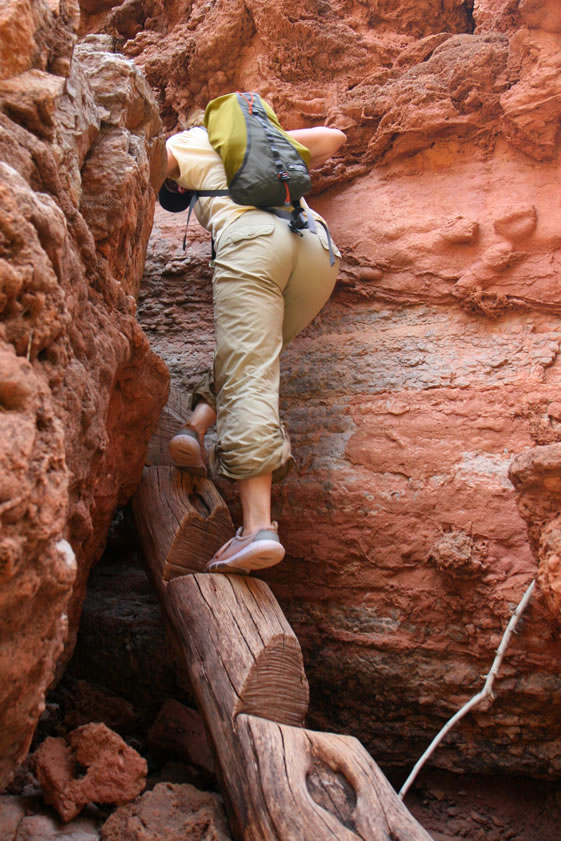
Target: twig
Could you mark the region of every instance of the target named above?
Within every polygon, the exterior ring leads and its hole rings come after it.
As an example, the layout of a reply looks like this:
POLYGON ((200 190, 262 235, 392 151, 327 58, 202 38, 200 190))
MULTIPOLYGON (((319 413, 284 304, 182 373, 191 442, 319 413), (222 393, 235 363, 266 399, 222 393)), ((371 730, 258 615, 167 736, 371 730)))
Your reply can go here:
POLYGON ((527 589, 512 616, 504 633, 491 668, 487 675, 483 689, 464 705, 443 727, 417 762, 399 792, 399 796, 402 800, 424 764, 445 736, 462 717, 485 698, 489 696, 493 697, 492 686, 499 669, 512 634, 531 597, 536 582, 533 580, 527 589))

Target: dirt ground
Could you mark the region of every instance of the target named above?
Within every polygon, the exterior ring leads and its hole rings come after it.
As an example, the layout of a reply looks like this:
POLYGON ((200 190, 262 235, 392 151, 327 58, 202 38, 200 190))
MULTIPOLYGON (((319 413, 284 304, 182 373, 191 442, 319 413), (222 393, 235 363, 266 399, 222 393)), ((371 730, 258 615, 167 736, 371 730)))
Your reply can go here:
POLYGON ((405 802, 410 811, 425 828, 435 841, 511 841, 561 841, 561 783, 547 783, 525 778, 511 777, 486 777, 466 775, 461 776, 435 770, 427 770, 421 772, 415 784, 406 795, 405 802))

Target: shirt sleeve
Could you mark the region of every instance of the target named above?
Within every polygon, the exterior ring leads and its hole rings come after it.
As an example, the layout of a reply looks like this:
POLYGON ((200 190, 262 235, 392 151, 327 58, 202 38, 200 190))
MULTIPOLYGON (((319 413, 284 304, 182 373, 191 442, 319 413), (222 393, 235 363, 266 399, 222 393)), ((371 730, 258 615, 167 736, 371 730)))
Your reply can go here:
POLYGON ((208 183, 210 171, 221 161, 219 157, 208 141, 205 130, 201 128, 187 130, 171 136, 167 141, 166 145, 176 159, 180 174, 175 180, 183 187, 191 190, 215 188, 208 183))

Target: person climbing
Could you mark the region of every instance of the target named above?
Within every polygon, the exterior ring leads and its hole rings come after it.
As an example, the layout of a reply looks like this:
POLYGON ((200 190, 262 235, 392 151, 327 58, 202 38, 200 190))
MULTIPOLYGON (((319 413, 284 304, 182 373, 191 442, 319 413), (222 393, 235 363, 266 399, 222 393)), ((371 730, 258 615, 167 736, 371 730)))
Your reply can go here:
MULTIPOLYGON (((217 443, 208 453, 212 472, 237 481, 244 522, 233 538, 217 551, 207 566, 207 572, 234 572, 244 574, 278 564, 286 554, 277 532, 277 524, 271 521, 271 485, 285 477, 293 463, 288 436, 279 418, 279 359, 282 349, 311 322, 329 298, 336 282, 340 253, 332 244, 335 259, 330 259, 328 238, 322 226, 292 233, 286 220, 254 207, 238 205, 228 196, 199 197, 194 210, 201 225, 211 232, 214 246, 213 301, 216 345, 213 368, 197 386, 191 398, 192 413, 187 425, 172 438, 168 448, 176 466, 197 475, 206 475, 204 440, 207 430, 216 423, 217 443)), ((210 143, 205 128, 198 124, 167 139, 167 188, 173 205, 173 191, 223 190, 227 185, 223 161, 210 143)), ((320 166, 333 156, 346 140, 344 132, 324 126, 286 132, 310 151, 310 167, 320 166)), ((323 220, 301 200, 304 208, 318 220, 323 220)))

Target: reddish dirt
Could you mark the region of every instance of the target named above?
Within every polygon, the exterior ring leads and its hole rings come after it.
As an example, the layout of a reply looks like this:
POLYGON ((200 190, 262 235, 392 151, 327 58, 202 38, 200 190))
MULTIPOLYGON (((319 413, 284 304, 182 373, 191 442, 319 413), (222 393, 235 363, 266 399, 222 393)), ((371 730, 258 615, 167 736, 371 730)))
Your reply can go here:
POLYGON ((561 787, 557 784, 545 783, 527 778, 461 775, 431 770, 421 772, 419 779, 408 793, 404 801, 412 813, 433 837, 434 841, 512 841, 559 841, 561 820, 561 787))

